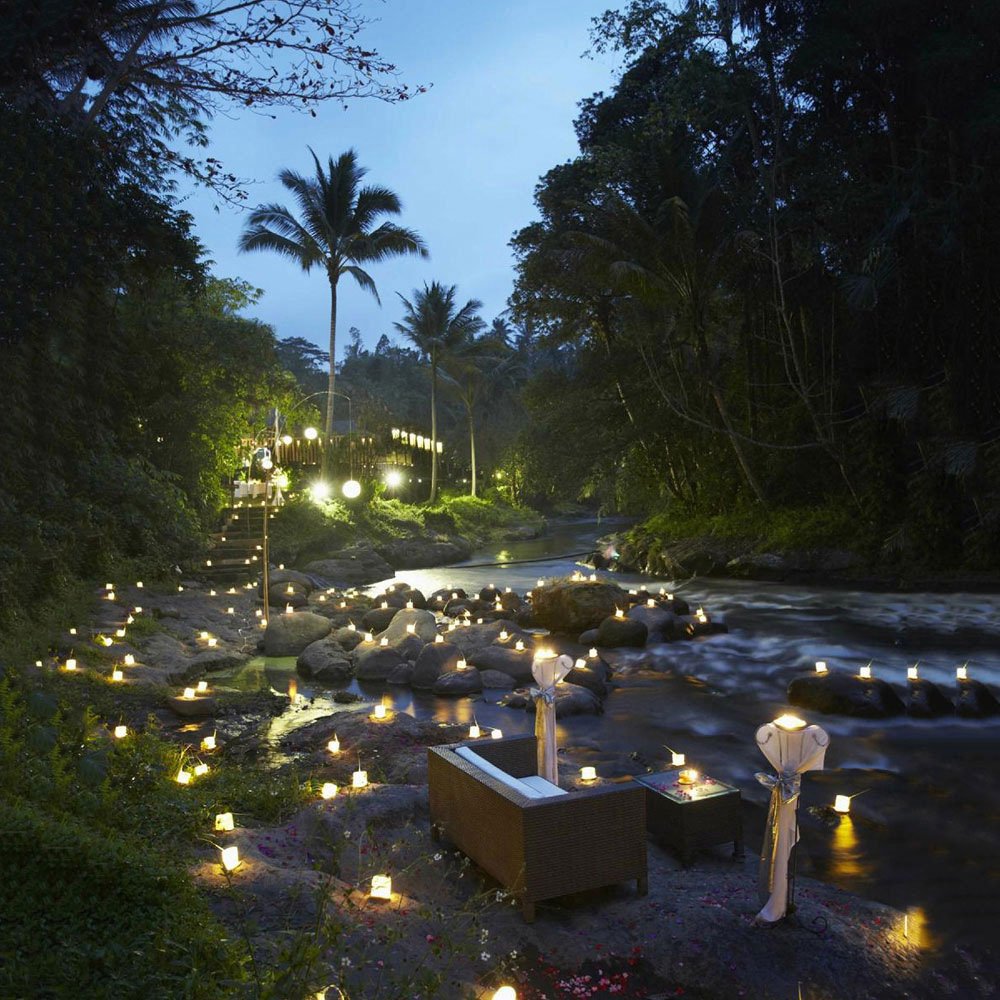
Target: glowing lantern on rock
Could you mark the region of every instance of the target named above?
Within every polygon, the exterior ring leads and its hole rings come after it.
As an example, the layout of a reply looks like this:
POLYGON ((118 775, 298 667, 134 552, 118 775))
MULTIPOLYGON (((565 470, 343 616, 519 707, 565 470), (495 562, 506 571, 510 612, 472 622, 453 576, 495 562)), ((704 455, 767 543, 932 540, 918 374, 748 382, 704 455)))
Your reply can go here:
POLYGON ((392 883, 391 876, 385 875, 373 875, 371 880, 370 899, 390 900, 392 896, 392 883))
POLYGON ((237 846, 233 845, 225 848, 220 849, 223 868, 228 872, 235 870, 240 864, 239 854, 237 846))

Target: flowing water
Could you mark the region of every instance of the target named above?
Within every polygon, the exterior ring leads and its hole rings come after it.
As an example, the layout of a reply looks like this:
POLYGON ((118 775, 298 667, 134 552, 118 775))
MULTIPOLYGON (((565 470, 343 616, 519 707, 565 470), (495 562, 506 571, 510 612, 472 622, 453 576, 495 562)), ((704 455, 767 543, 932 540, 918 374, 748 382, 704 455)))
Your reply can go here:
MULTIPOLYGON (((666 584, 728 625, 729 633, 656 647, 657 670, 634 668, 643 651, 616 658, 620 672, 602 716, 560 720, 559 745, 609 778, 663 767, 669 758, 666 746, 686 754, 688 764, 742 789, 747 845, 759 848, 767 794, 753 776, 767 765, 754 744, 755 728, 789 708, 783 697, 788 681, 823 658, 832 670, 853 671, 871 660, 874 674, 905 692, 907 666, 919 661, 920 674, 954 693, 956 664, 968 662, 969 675, 997 689, 1000 684, 1000 594, 881 593, 772 583, 699 579, 682 583, 639 576, 600 573, 624 586, 666 584)), ((824 772, 811 772, 803 781, 799 870, 909 912, 911 932, 923 925, 923 942, 993 944, 1000 922, 1000 844, 1000 720, 862 720, 804 713, 832 736, 824 772), (851 817, 836 819, 827 808, 836 794, 861 794, 852 801, 851 817)), ((471 592, 490 583, 524 592, 540 577, 566 576, 579 567, 561 554, 588 551, 607 524, 582 522, 554 527, 543 539, 505 544, 477 554, 468 564, 398 574, 425 593, 454 584, 471 592)), ((449 699, 389 686, 386 697, 394 709, 422 717, 502 728, 505 733, 531 732, 534 717, 496 705, 500 692, 487 692, 483 700, 449 699)), ((300 693, 320 696, 309 713, 330 710, 328 699, 299 680, 300 693)), ((275 672, 288 678, 290 662, 275 672)), ((363 693, 379 698, 381 687, 363 693)))

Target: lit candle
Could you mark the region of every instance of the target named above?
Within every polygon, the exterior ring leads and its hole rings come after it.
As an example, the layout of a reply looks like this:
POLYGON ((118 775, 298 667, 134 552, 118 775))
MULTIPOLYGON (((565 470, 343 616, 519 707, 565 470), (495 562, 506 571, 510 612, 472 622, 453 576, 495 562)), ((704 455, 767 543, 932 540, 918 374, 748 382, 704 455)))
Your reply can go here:
POLYGON ((69 634, 75 636, 77 635, 77 630, 74 626, 69 629, 69 634))
POLYGON ((586 660, 582 658, 576 658, 574 665, 575 669, 581 669, 586 668, 586 660))
POLYGON ((956 668, 956 680, 963 681, 968 680, 968 671, 966 665, 961 665, 956 668))
POLYGON ((204 763, 200 763, 195 766, 194 771, 195 776, 202 776, 207 773, 208 773, 209 769, 208 765, 204 763))
POLYGON ((477 624, 482 624, 484 623, 484 619, 480 617, 480 618, 475 619, 477 624))
POLYGON ((121 669, 116 668, 112 671, 111 680, 114 682, 118 682, 123 681, 124 675, 121 669))
POLYGON ((522 640, 517 640, 515 644, 515 651, 523 651, 525 647, 522 640))
POLYGON ((544 587, 545 582, 544 579, 539 578, 536 583, 536 587, 540 588, 544 587))
POLYGON ((127 727, 124 725, 117 725, 114 729, 114 737, 117 739, 121 739, 127 737, 127 727))
POLYGON ((358 789, 366 787, 368 783, 368 779, 367 772, 360 769, 352 773, 352 787, 358 789))
POLYGON ((238 847, 234 845, 224 848, 220 848, 221 852, 222 865, 226 871, 232 871, 236 869, 240 863, 238 847))
POLYGON ((317 598, 319 602, 326 602, 327 598, 326 595, 321 594, 317 598))
POLYGON ((374 718, 379 719, 386 719, 386 708, 384 704, 379 704, 374 706, 374 718))
POLYGON ((492 996, 492 1000, 517 1000, 517 994, 513 987, 505 985, 497 989, 492 996))
POLYGON ((235 613, 235 608, 231 606, 226 608, 226 613, 230 615, 231 615, 235 613))
POLYGON ((388 637, 384 636, 380 638, 380 647, 387 647, 389 643, 388 637))
POLYGON ((185 785, 190 783, 191 776, 189 772, 181 768, 178 772, 175 779, 178 784, 185 785))
POLYGON ((210 637, 207 644, 211 649, 217 647, 218 640, 214 637, 210 637))
POLYGON ((469 738, 474 739, 479 738, 481 734, 481 730, 478 724, 472 724, 469 729, 469 738))
POLYGON ((406 603, 406 609, 411 610, 414 608, 413 601, 409 599, 406 603))
POLYGON ((828 669, 826 661, 816 661, 815 666, 815 670, 816 674, 820 675, 828 673, 828 669))
POLYGON ((620 608, 616 608, 615 613, 615 618, 620 619, 624 618, 624 610, 620 608))
POLYGON ((443 643, 444 641, 444 636, 441 634, 436 634, 434 642, 437 643, 443 643))
POLYGON ((209 596, 216 596, 216 591, 213 589, 209 591, 209 596))
POLYGON ((207 640, 209 637, 209 633, 206 631, 200 631, 199 635, 199 639, 203 641, 207 640))
POLYGON ((595 767, 591 766, 583 766, 580 772, 581 780, 587 782, 596 780, 597 776, 595 767))
POLYGON ((502 629, 499 634, 499 638, 501 641, 505 641, 509 638, 509 634, 506 629, 502 629))
POLYGON ((406 630, 407 634, 415 634, 415 623, 408 623, 406 626, 406 630))
POLYGON ((792 732, 802 729, 806 726, 806 722, 799 717, 789 714, 783 714, 774 720, 774 724, 785 731, 792 732))
POLYGON ((333 739, 329 741, 327 745, 327 749, 332 753, 338 753, 340 750, 340 743, 339 739, 335 734, 333 739))
POLYGON ((182 697, 187 700, 195 699, 196 693, 194 688, 185 688, 182 697))
POLYGON ((491 734, 491 738, 496 739, 501 739, 503 735, 502 730, 498 728, 494 728, 491 734))
POLYGON ((142 589, 144 585, 142 581, 137 581, 136 583, 136 587, 140 589, 142 589))
POLYGON ((686 757, 684 753, 671 752, 671 766, 682 767, 686 764, 686 757))
POLYGON ((335 783, 327 782, 322 785, 321 791, 321 795, 323 799, 327 800, 335 797, 337 793, 338 787, 335 783))
POLYGON ((388 609, 389 606, 387 601, 382 601, 381 604, 381 609, 386 610, 384 609, 388 609))
POLYGON ((872 671, 870 665, 860 666, 859 673, 859 677, 863 679, 872 679, 872 671))
POLYGON ((391 900, 392 895, 391 886, 392 885, 391 876, 385 875, 373 875, 371 881, 370 897, 374 899, 391 900))
POLYGON ((126 654, 124 657, 124 666, 134 666, 136 661, 133 654, 126 654))
POLYGON ((907 668, 907 680, 918 680, 918 668, 916 664, 907 668))
POLYGON ((688 784, 693 784, 697 782, 699 778, 699 772, 694 769, 687 769, 679 772, 678 779, 681 783, 688 784))
POLYGON ((597 578, 597 577, 596 573, 591 573, 589 579, 592 582, 596 582, 597 578))
POLYGON ((263 617, 263 610, 261 609, 256 609, 254 613, 257 618, 259 618, 263 617))
POLYGON ((126 628, 118 628, 115 633, 116 637, 120 638, 124 638, 126 634, 126 628))
POLYGON ((371 632, 365 632, 364 635, 364 642, 374 642, 374 637, 371 632))
POLYGON ((259 622, 259 627, 265 630, 268 624, 267 619, 262 617, 259 622))
POLYGON ((598 658, 598 650, 594 647, 589 648, 588 657, 591 658, 598 658))
POLYGON ((77 668, 77 660, 74 658, 70 658, 66 660, 65 666, 66 670, 71 671, 75 671, 77 668))
POLYGON ((459 659, 456 664, 456 669, 459 671, 464 671, 467 667, 467 663, 465 659, 459 659))
POLYGON ((144 611, 143 610, 142 606, 135 606, 133 610, 135 614, 140 614, 144 611))
POLYGON ((216 735, 212 734, 203 738, 201 741, 201 749, 205 751, 211 751, 216 749, 217 743, 216 735))
POLYGON ((655 607, 655 600, 652 598, 648 598, 646 604, 647 602, 647 607, 651 608, 655 607))
POLYGON ((229 832, 234 830, 234 821, 232 812, 226 812, 224 813, 216 814, 214 822, 214 829, 219 832, 229 832))
POLYGON ((286 588, 286 593, 289 594, 294 594, 294 589, 293 584, 289 583, 286 588))
POLYGON ((356 631, 356 626, 354 622, 349 622, 347 626, 348 630, 352 631, 352 632, 356 631))
POLYGON ((130 625, 134 623, 135 620, 133 615, 129 614, 126 619, 126 624, 130 625))
POLYGON ((294 611, 294 607, 289 603, 290 604, 286 604, 285 614, 292 614, 294 611))
POLYGON ((851 798, 847 795, 839 794, 835 796, 834 809, 837 813, 844 814, 848 814, 850 811, 851 798))

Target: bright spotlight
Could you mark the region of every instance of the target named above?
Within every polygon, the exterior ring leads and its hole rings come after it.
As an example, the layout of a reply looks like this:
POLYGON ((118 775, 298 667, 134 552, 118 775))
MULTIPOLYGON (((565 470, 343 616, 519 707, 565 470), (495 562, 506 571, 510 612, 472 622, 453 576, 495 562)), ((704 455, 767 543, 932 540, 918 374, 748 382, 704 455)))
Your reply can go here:
POLYGON ((316 428, 312 427, 306 427, 303 432, 304 437, 308 440, 315 440, 318 436, 318 432, 316 428))
POLYGON ((280 439, 282 444, 287 445, 285 446, 292 444, 293 439, 289 434, 283 434, 280 439))
POLYGON ((342 489, 343 495, 348 499, 355 499, 361 494, 361 487, 360 483, 352 479, 350 479, 343 484, 342 489))
POLYGON ((331 491, 328 484, 321 482, 315 482, 311 488, 311 492, 313 499, 319 501, 328 499, 331 491))
POLYGON ((388 488, 393 489, 400 487, 403 482, 403 476, 398 470, 390 470, 385 475, 384 480, 385 484, 388 488))

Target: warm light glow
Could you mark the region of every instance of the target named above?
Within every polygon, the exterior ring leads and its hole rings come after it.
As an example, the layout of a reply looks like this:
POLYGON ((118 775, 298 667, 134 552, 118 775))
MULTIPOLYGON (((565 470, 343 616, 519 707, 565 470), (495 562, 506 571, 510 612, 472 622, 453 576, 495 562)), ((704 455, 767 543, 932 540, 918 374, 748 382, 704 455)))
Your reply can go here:
POLYGON ((290 603, 286 605, 285 614, 294 614, 294 606, 290 603))
POLYGON ((513 987, 505 985, 497 989, 493 995, 492 1000, 517 1000, 517 994, 513 987))
POLYGON ((366 787, 368 783, 367 771, 361 770, 360 769, 352 773, 352 787, 358 789, 366 787))
POLYGON ((652 598, 648 598, 646 604, 647 602, 647 607, 651 608, 655 607, 655 600, 652 598))
POLYGON ((499 638, 501 641, 505 641, 509 638, 509 634, 506 629, 502 629, 499 634, 499 638))
POLYGON ((128 733, 126 725, 119 725, 114 728, 113 734, 116 739, 121 739, 126 737, 128 733))
POLYGON ((961 665, 956 668, 956 679, 961 681, 968 680, 968 673, 967 666, 961 665))
POLYGON ((202 776, 208 773, 209 769, 208 765, 204 763, 200 763, 195 766, 194 771, 194 776, 202 776))
POLYGON ((502 730, 498 728, 493 729, 491 734, 491 738, 496 739, 501 739, 503 736, 502 730))
POLYGON ((338 787, 335 783, 327 782, 322 785, 321 792, 321 797, 325 800, 327 800, 335 797, 337 793, 338 787))
POLYGON ((178 772, 175 779, 178 784, 185 785, 189 784, 191 779, 190 773, 182 768, 178 772))
POLYGON ((544 579, 539 578, 536 582, 536 587, 540 588, 544 587, 545 583, 544 579))
POLYGON ((588 652, 588 658, 598 658, 598 651, 596 647, 591 647, 588 652))
POLYGON ((478 739, 481 735, 481 730, 478 724, 471 724, 469 730, 469 738, 474 739, 478 739))
POLYGON ((364 642, 374 642, 374 637, 371 632, 365 632, 364 635, 364 642))
POLYGON ((124 657, 124 666, 134 666, 136 661, 133 654, 126 654, 124 657))
POLYGON ((907 680, 918 680, 918 668, 916 664, 907 668, 907 680))
POLYGON ((390 900, 392 896, 392 892, 391 888, 392 884, 391 876, 385 875, 373 875, 371 881, 370 898, 377 899, 390 900))
POLYGON ((66 660, 65 667, 67 671, 73 671, 77 669, 77 660, 74 658, 70 658, 66 660))
POLYGON ((402 485, 403 481, 403 476, 398 470, 390 470, 385 474, 384 481, 386 486, 391 489, 395 489, 402 485))
POLYGON ((700 776, 698 771, 694 769, 687 769, 679 772, 678 779, 681 783, 688 784, 693 784, 697 782, 700 776))
POLYGON ((106 647, 110 647, 113 643, 112 637, 107 636, 101 638, 102 644, 106 647))
POLYGON ((333 739, 329 741, 327 745, 327 749, 332 753, 338 753, 340 750, 340 743, 339 738, 335 735, 333 739))
POLYGON ((224 848, 220 848, 221 852, 222 865, 226 871, 232 871, 236 869, 240 863, 238 847, 234 845, 224 848))
POLYGON ((214 829, 218 832, 230 832, 234 830, 234 821, 232 812, 226 812, 224 813, 216 814, 214 822, 214 829))
POLYGON ((416 627, 414 623, 410 623, 406 625, 406 630, 407 634, 415 634, 416 627))
POLYGON ((142 581, 137 581, 136 583, 136 587, 140 589, 142 589, 144 585, 142 581))
POLYGON ((311 486, 310 491, 313 499, 317 501, 322 501, 328 499, 330 495, 330 488, 328 484, 321 482, 316 482, 311 486))
POLYGON ((596 768, 592 766, 583 766, 580 771, 580 776, 582 781, 593 781, 597 779, 596 768))
POLYGON ((444 636, 440 633, 435 636, 435 638, 434 642, 437 643, 443 643, 444 641, 444 636))
POLYGON ((213 734, 203 738, 200 745, 202 750, 207 751, 211 751, 217 749, 217 737, 213 734))
POLYGON ((133 610, 135 614, 141 614, 143 610, 142 606, 135 606, 133 610))
POLYGON ((118 682, 123 681, 124 675, 123 670, 116 668, 112 671, 111 678, 111 682, 118 682))
POLYGON ((196 693, 194 688, 185 688, 182 695, 182 699, 190 700, 195 699, 196 693))
POLYGON ((859 668, 859 674, 858 676, 862 679, 872 679, 872 670, 870 665, 864 665, 859 668))
POLYGON ((682 753, 671 752, 671 760, 672 766, 683 767, 686 762, 686 755, 682 753))
POLYGON ((356 499, 361 493, 361 484, 355 480, 352 479, 345 482, 342 487, 342 492, 346 499, 356 499))
POLYGON ((106 599, 109 601, 114 601, 116 598, 115 591, 109 591, 106 595, 106 599))
POLYGON ((624 610, 620 608, 616 608, 614 617, 618 619, 623 619, 625 615, 624 614, 624 610))
POLYGON ((846 814, 850 812, 851 798, 847 795, 839 794, 835 796, 834 809, 837 813, 846 814))
POLYGON ((198 693, 206 693, 208 690, 208 681, 202 680, 198 682, 196 689, 198 693))
POLYGON ((318 436, 318 432, 316 428, 311 426, 307 426, 303 431, 303 435, 306 440, 316 440, 318 436))
POLYGON ((459 671, 463 671, 467 669, 467 663, 465 659, 459 659, 456 664, 456 669, 459 671))
POLYGON ((389 643, 388 637, 384 636, 380 638, 380 647, 388 647, 389 643))
POLYGON ((377 719, 385 719, 387 714, 386 712, 386 708, 384 704, 379 704, 374 706, 373 717, 377 719))
POLYGON ((783 730, 791 732, 797 731, 805 727, 807 723, 799 717, 789 714, 784 714, 774 720, 774 724, 783 730))
POLYGON ((226 608, 226 613, 230 615, 231 615, 235 613, 235 608, 231 606, 226 608))
POLYGON ((515 651, 523 651, 525 647, 523 640, 517 640, 515 644, 515 651))
POLYGON ((209 637, 209 633, 206 631, 201 631, 199 634, 199 639, 203 641, 207 640, 209 637))
POLYGON ((69 634, 74 636, 77 635, 77 630, 75 627, 71 627, 68 631, 69 631, 69 634))
POLYGON ((115 633, 116 637, 120 638, 124 638, 126 634, 125 628, 118 628, 115 633))
POLYGON ((828 673, 828 669, 826 661, 816 661, 815 666, 815 670, 816 674, 820 675, 828 673))
POLYGON ((381 610, 386 610, 390 607, 387 601, 383 600, 380 605, 381 610))

